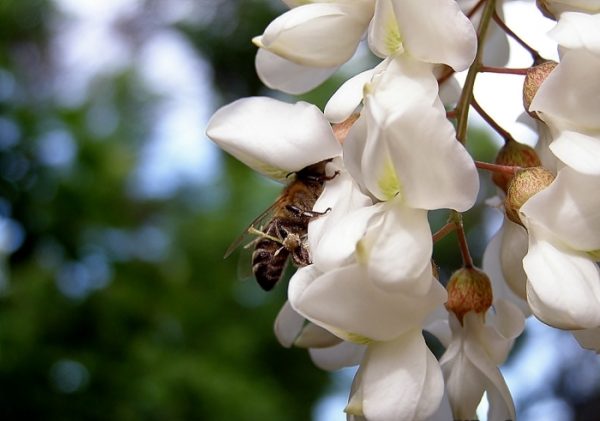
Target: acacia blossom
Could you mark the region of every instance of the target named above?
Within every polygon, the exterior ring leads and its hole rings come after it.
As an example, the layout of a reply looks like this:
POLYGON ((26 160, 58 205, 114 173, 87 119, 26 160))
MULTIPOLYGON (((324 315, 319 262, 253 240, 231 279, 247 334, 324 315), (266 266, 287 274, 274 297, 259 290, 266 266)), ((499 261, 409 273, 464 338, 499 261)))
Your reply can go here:
MULTIPOLYGON (((315 204, 305 243, 310 254, 310 264, 297 270, 288 283, 288 300, 275 320, 275 334, 282 345, 305 347, 316 365, 329 370, 359 364, 346 409, 348 420, 423 420, 451 411, 454 419, 471 419, 485 391, 490 403, 489 420, 515 419, 514 405, 498 366, 504 362, 515 338, 523 331, 524 314, 532 313, 547 324, 572 331, 583 347, 600 352, 600 270, 596 262, 600 254, 600 104, 597 77, 600 72, 600 16, 568 12, 572 10, 594 10, 594 1, 545 1, 540 6, 561 19, 550 35, 559 43, 561 61, 539 88, 528 109, 540 118, 537 150, 542 162, 556 179, 530 196, 514 213, 520 224, 507 219, 485 252, 483 265, 493 280, 494 305, 485 313, 493 298, 481 310, 466 298, 463 302, 474 307, 456 317, 446 291, 432 270, 433 242, 428 212, 442 208, 464 213, 474 205, 480 186, 474 161, 460 141, 443 105, 456 103, 461 91, 443 100, 437 78, 451 69, 466 70, 476 57, 477 38, 471 20, 492 20, 493 3, 477 4, 473 1, 436 0, 435 6, 409 0, 283 0, 291 9, 274 20, 254 42, 259 48, 256 59, 257 73, 267 86, 290 93, 305 92, 323 81, 353 56, 362 38, 381 63, 347 80, 329 100, 324 112, 307 103, 288 104, 268 98, 247 98, 220 109, 211 120, 206 134, 225 150, 263 174, 280 181, 311 164, 327 160, 327 174, 331 174, 315 204), (421 335, 424 328, 436 335, 447 348, 438 364, 421 335), (352 120, 348 134, 336 139, 330 124, 352 120), (460 9, 472 11, 470 20, 460 9)), ((489 42, 477 54, 486 63, 506 63, 506 53, 490 58, 489 42)), ((472 269, 472 262, 461 244, 464 266, 472 269)))
POLYGON ((300 93, 311 89, 325 80, 353 55, 362 37, 367 33, 369 47, 377 55, 383 58, 393 54, 408 52, 419 61, 447 64, 457 70, 463 70, 473 61, 476 39, 472 25, 453 0, 438 0, 434 9, 424 3, 405 0, 335 0, 331 1, 286 2, 292 9, 277 18, 266 28, 264 33, 253 40, 259 48, 256 59, 257 72, 262 81, 269 87, 291 93, 300 93))
POLYGON ((466 313, 461 323, 453 313, 449 316, 452 338, 440 362, 444 375, 454 419, 465 420, 476 418, 475 411, 485 390, 489 404, 488 420, 492 421, 515 420, 514 405, 506 384, 498 368, 506 359, 516 337, 521 334, 524 327, 524 318, 519 309, 508 301, 497 300, 493 308, 486 315, 473 312, 466 313))

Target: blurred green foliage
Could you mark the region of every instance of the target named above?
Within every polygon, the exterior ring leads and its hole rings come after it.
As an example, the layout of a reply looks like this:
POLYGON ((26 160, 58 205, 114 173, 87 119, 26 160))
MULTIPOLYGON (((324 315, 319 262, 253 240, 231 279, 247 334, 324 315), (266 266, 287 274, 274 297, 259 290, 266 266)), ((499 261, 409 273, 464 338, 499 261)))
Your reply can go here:
MULTIPOLYGON (((61 31, 56 3, 39 0, 7 0, 0 2, 0 308, 0 415, 1 419, 88 420, 259 420, 309 420, 313 404, 329 382, 326 374, 313 367, 305 351, 282 349, 272 334, 272 323, 285 298, 285 284, 272 294, 263 293, 254 283, 237 281, 235 258, 223 261, 224 250, 252 219, 276 197, 277 189, 234 160, 223 156, 210 182, 184 185, 165 198, 146 198, 132 193, 131 180, 150 130, 155 97, 140 83, 132 64, 115 73, 96 77, 82 102, 66 105, 59 100, 53 84, 61 77, 53 47, 61 31), (100 102, 108 104, 118 123, 99 138, 89 119, 100 102), (60 161, 65 138, 74 156, 60 161), (49 135, 60 138, 57 143, 46 143, 49 135)), ((196 47, 195 54, 206 59, 212 70, 216 94, 224 101, 261 90, 253 69, 254 48, 249 38, 260 33, 276 11, 264 2, 201 2, 197 7, 213 8, 213 18, 199 23, 174 23, 172 27, 196 47)), ((134 34, 139 27, 151 32, 160 1, 146 1, 122 25, 134 34)))

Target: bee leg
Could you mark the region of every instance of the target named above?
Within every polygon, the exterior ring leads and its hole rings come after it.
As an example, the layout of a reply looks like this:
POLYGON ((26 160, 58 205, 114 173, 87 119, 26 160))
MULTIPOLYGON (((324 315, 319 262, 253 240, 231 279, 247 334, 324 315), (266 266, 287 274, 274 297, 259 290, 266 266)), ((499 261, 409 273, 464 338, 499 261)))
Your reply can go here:
MULTIPOLYGON (((257 235, 259 237, 257 240, 263 239, 267 239, 273 241, 277 243, 281 243, 281 240, 268 234, 253 227, 249 227, 251 228, 248 228, 248 233, 253 235, 257 235)), ((253 241, 252 241, 246 246, 251 247, 249 246, 255 242, 253 241)))
POLYGON ((306 177, 309 181, 320 182, 328 181, 333 179, 338 175, 340 174, 340 171, 336 170, 331 176, 323 175, 307 175, 306 177))
POLYGON ((286 204, 286 209, 293 213, 297 216, 301 216, 310 218, 314 218, 320 216, 322 216, 330 212, 332 208, 328 208, 323 212, 314 211, 310 210, 306 210, 299 208, 299 207, 292 204, 288 204, 287 206, 286 204))

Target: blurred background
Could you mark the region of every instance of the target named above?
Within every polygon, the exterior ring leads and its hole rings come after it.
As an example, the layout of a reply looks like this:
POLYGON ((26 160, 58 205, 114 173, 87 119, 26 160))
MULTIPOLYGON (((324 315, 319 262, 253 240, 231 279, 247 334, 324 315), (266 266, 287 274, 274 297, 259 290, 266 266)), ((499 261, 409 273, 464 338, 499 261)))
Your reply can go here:
MULTIPOLYGON (((0 0, 0 415, 1 419, 88 420, 342 420, 352 369, 331 375, 314 368, 305 350, 281 348, 272 334, 272 323, 285 298, 285 282, 268 295, 253 282, 240 282, 236 256, 224 261, 223 252, 255 216, 272 203, 281 187, 255 174, 216 148, 204 135, 206 122, 217 107, 245 95, 280 95, 266 90, 254 74, 255 47, 249 41, 285 8, 277 0, 0 0)), ((570 338, 530 320, 530 329, 507 367, 507 379, 524 390, 514 397, 523 418, 534 419, 547 407, 559 419, 582 419, 579 414, 598 395, 599 374, 573 363, 572 358, 598 366, 597 357, 578 351, 570 338), (566 343, 574 356, 561 362, 558 343, 566 343), (554 377, 523 376, 519 373, 549 371, 554 377), (544 361, 542 349, 557 350, 544 361), (538 366, 525 357, 528 352, 537 358, 538 366), (550 338, 549 342, 535 342, 537 337, 550 338)), ((488 221, 469 232, 475 257, 479 262, 486 242, 500 223, 497 214, 482 207, 469 214, 468 227, 488 221)), ((495 147, 492 137, 476 129, 471 136, 477 158, 492 161, 495 147)), ((347 75, 341 74, 303 98, 322 106, 347 75)), ((457 268, 460 262, 451 237, 436 246, 441 265, 457 268)), ((355 61, 363 64, 373 59, 363 50, 355 61)), ((486 183, 481 197, 492 195, 494 189, 486 183)), ((441 226, 445 215, 431 217, 441 226)))

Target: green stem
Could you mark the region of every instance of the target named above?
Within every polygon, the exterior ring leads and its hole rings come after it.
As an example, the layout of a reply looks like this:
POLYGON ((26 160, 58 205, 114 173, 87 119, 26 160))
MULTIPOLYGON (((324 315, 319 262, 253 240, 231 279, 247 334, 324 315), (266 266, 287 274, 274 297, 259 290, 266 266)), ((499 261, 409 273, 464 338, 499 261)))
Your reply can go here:
POLYGON ((451 218, 454 222, 460 247, 461 254, 463 262, 465 268, 473 268, 474 264, 468 247, 468 243, 466 238, 466 234, 464 229, 463 222, 462 214, 456 211, 453 211, 451 218))
POLYGON ((478 30, 478 43, 476 55, 473 63, 470 67, 466 78, 462 93, 457 106, 458 117, 457 124, 457 140, 463 144, 466 142, 466 137, 468 122, 468 116, 469 108, 473 94, 473 90, 476 77, 480 67, 483 53, 485 37, 490 22, 495 10, 495 0, 487 0, 483 10, 481 19, 478 30))

